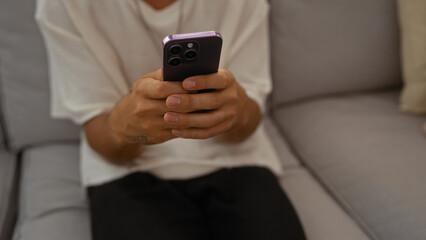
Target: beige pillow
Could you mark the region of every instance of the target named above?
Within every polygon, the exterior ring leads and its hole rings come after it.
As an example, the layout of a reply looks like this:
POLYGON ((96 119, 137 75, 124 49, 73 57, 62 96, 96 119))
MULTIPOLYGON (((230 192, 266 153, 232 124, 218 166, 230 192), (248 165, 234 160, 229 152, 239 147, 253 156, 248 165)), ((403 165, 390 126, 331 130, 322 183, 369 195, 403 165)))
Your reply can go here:
POLYGON ((404 86, 401 97, 401 102, 400 106, 402 111, 409 113, 420 114, 426 114, 426 0, 399 0, 399 9, 401 30, 402 50, 402 58, 403 70, 404 86))

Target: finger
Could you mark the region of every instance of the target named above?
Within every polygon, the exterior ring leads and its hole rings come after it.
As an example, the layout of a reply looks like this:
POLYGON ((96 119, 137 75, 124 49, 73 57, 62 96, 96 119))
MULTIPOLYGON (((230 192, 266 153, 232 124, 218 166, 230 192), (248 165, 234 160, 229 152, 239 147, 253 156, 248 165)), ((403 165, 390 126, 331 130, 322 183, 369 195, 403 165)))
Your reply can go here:
POLYGON ((158 142, 156 143, 161 143, 167 141, 171 139, 175 138, 177 137, 173 135, 171 130, 169 129, 165 130, 163 130, 161 131, 153 137, 154 141, 158 142))
POLYGON ((230 121, 226 121, 214 127, 205 129, 201 128, 185 129, 174 129, 172 130, 172 134, 177 137, 189 139, 207 139, 213 137, 214 137, 231 129, 232 125, 230 121))
POLYGON ((225 121, 228 117, 224 111, 213 111, 206 113, 196 113, 182 114, 178 113, 168 112, 164 115, 164 121, 169 124, 179 129, 192 128, 210 128, 219 124, 225 121))
POLYGON ((145 78, 151 78, 162 81, 163 80, 162 69, 159 69, 157 70, 147 74, 144 76, 142 77, 145 78))
POLYGON ((220 70, 216 73, 206 75, 202 75, 190 77, 184 80, 182 84, 184 89, 189 90, 193 90, 216 89, 224 89, 229 87, 235 80, 234 76, 229 71, 222 69, 218 69, 220 70))
MULTIPOLYGON (((176 128, 176 126, 169 124, 164 120, 164 116, 162 116, 157 119, 157 117, 154 121, 153 119, 149 125, 149 128, 146 128, 146 127, 148 124, 145 125, 145 129, 149 129, 153 131, 151 132, 156 132, 166 130, 171 130, 175 128, 176 128)), ((144 124, 142 123, 141 125, 143 126, 144 124)))
POLYGON ((164 120, 164 116, 153 116, 149 118, 144 118, 138 117, 134 118, 128 125, 128 131, 133 132, 140 132, 138 131, 147 132, 155 132, 159 130, 160 129, 170 129, 171 125, 167 124, 164 120))
POLYGON ((155 100, 145 99, 144 101, 140 101, 136 98, 135 97, 136 104, 135 102, 136 105, 133 111, 134 114, 139 117, 154 116, 160 116, 162 117, 166 112, 170 111, 165 102, 165 100, 155 100))
POLYGON ((166 99, 166 103, 167 107, 173 110, 173 112, 183 113, 187 113, 202 110, 212 110, 220 108, 224 103, 224 99, 220 98, 220 94, 217 92, 211 92, 213 93, 189 94, 175 94, 171 95, 166 99))
POLYGON ((182 86, 180 82, 168 82, 162 81, 152 78, 144 78, 137 81, 133 86, 132 93, 143 96, 147 98, 154 99, 165 99, 169 96, 173 94, 181 94, 188 93, 182 86))

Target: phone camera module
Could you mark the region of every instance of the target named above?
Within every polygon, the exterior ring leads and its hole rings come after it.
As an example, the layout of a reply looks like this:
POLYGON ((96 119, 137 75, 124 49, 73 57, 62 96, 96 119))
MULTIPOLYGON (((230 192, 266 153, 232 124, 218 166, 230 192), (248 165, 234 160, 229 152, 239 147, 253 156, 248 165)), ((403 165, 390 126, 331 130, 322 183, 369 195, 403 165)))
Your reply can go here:
POLYGON ((192 61, 190 60, 194 60, 197 56, 197 51, 191 49, 187 51, 184 54, 184 55, 186 59, 192 61))
POLYGON ((175 55, 179 54, 182 50, 182 47, 179 45, 174 45, 172 46, 171 46, 169 50, 171 54, 175 55))
POLYGON ((177 57, 174 57, 169 60, 169 64, 174 67, 175 67, 181 64, 182 61, 181 58, 177 57))

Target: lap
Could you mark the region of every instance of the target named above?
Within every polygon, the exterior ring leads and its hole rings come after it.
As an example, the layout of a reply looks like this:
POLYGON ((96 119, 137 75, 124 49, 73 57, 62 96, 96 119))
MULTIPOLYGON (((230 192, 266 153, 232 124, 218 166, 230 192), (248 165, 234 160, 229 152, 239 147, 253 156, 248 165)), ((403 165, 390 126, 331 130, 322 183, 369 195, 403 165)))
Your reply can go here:
POLYGON ((221 179, 216 182, 216 187, 214 191, 210 191, 210 197, 206 199, 205 206, 205 211, 208 215, 209 223, 209 228, 214 239, 267 239, 271 240, 278 239, 293 239, 291 240, 305 239, 299 220, 291 204, 282 190, 274 174, 268 170, 263 168, 242 168, 236 171, 223 172, 225 176, 217 176, 221 179))
POLYGON ((158 179, 147 173, 136 173, 119 180, 97 187, 88 188, 92 215, 92 224, 94 240, 127 239, 180 239, 304 239, 302 229, 295 213, 285 194, 281 189, 274 175, 268 169, 255 167, 243 167, 245 168, 225 169, 203 177, 181 181, 165 181, 158 179))
POLYGON ((174 189, 168 182, 159 180, 148 174, 140 173, 127 176, 123 179, 97 187, 92 187, 88 189, 90 204, 92 223, 92 234, 94 240, 113 240, 122 239, 131 240, 135 239, 178 240, 205 239, 206 231, 206 226, 203 222, 202 214, 196 206, 183 195, 174 189))

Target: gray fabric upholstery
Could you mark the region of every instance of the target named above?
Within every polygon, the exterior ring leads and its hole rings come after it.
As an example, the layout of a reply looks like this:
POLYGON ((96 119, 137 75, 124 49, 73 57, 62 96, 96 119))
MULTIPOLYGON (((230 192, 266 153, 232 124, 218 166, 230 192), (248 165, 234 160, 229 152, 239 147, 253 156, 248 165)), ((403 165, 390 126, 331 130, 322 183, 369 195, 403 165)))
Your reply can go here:
POLYGON ((4 117, 10 145, 14 148, 18 148, 28 145, 47 141, 60 140, 77 139, 79 133, 77 127, 66 121, 51 120, 49 116, 49 94, 48 79, 46 55, 41 36, 33 18, 35 6, 35 1, 13 0, 1 0, 0 5, 0 73, 1 87, 0 91, 3 107, 4 117))
POLYGON ((17 173, 16 168, 16 162, 15 157, 11 154, 7 153, 3 151, 0 151, 0 240, 9 240, 10 237, 13 230, 14 222, 16 214, 16 210, 15 199, 16 195, 15 193, 17 181, 16 176, 17 173))
POLYGON ((418 240, 426 240, 426 189, 424 185, 426 181, 426 139, 420 128, 426 118, 407 116, 398 112, 398 91, 357 95, 336 97, 302 103, 278 110, 275 116, 281 128, 292 144, 303 162, 315 173, 328 189, 360 224, 378 239, 391 240, 399 240, 403 239, 418 240))
POLYGON ((311 175, 300 163, 298 159, 293 154, 287 142, 282 136, 277 127, 270 116, 265 116, 263 122, 266 130, 282 163, 283 169, 283 173, 280 179, 280 183, 292 202, 300 218, 306 234, 309 240, 328 240, 333 239, 356 240, 365 240, 369 239, 351 218, 344 212, 311 175), (327 216, 327 221, 324 221, 324 216, 327 216))
MULTIPOLYGON (((4 138, 2 125, 0 123, 0 150, 6 149, 5 148, 5 140, 4 138)), ((0 110, 0 116, 1 114, 1 108, 0 110)), ((1 105, 1 101, 0 103, 1 105)))
MULTIPOLYGON (((6 141, 4 132, 5 130, 5 125, 3 116, 2 101, 3 101, 0 93, 0 149, 5 149, 6 147, 6 141)), ((0 59, 0 92, 1 92, 3 87, 1 81, 1 57, 0 59)))
POLYGON ((279 157, 282 165, 283 169, 291 169, 300 166, 300 162, 299 161, 293 154, 289 148, 288 145, 287 141, 283 138, 277 127, 273 121, 269 116, 265 116, 263 120, 263 123, 266 131, 268 135, 271 140, 278 157, 279 157))
MULTIPOLYGON (((2 117, 3 117, 2 102, 1 96, 0 98, 0 149, 3 149, 5 146, 5 142, 4 135, 3 130, 4 132, 4 128, 3 124, 4 125, 2 117)), ((1 91, 2 86, 1 85, 0 83, 0 91, 1 91)), ((0 73, 0 78, 1 78, 1 74, 0 73)), ((1 60, 0 58, 0 62, 1 64, 1 60)), ((0 81, 1 84, 1 80, 0 81)))
POLYGON ((304 167, 295 167, 290 169, 286 169, 281 180, 281 184, 291 201, 297 212, 305 230, 306 235, 309 240, 368 240, 370 239, 361 229, 330 196, 318 182, 304 167))
MULTIPOLYGON (((4 141, 3 130, 1 124, 0 125, 0 149, 3 149, 4 147, 4 143, 5 145, 4 141)), ((0 108, 0 112, 1 114, 1 110, 0 108)), ((1 105, 1 101, 0 103, 1 105)))
POLYGON ((315 96, 363 90, 371 90, 399 84, 400 80, 398 29, 395 0, 333 0, 327 1, 271 0, 271 12, 272 72, 274 79, 274 87, 273 100, 275 105, 315 96))
POLYGON ((24 152, 22 165, 22 182, 20 192, 19 214, 18 225, 15 232, 15 240, 90 240, 90 224, 84 188, 80 185, 79 162, 79 151, 78 144, 63 145, 47 146, 30 149, 24 152))
POLYGON ((0 149, 4 149, 5 147, 5 140, 3 131, 4 131, 3 123, 2 118, 1 100, 1 99, 0 97, 0 149))

